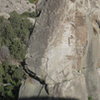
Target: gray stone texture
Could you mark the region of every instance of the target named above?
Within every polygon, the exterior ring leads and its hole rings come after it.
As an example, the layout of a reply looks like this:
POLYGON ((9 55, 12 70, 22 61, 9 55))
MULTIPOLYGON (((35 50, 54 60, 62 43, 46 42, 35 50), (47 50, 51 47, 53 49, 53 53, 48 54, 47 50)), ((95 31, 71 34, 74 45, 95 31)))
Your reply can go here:
MULTIPOLYGON (((41 0, 36 4, 38 10, 42 9, 41 13, 39 17, 35 19, 36 22, 35 27, 29 41, 29 45, 26 56, 26 67, 35 73, 40 79, 44 80, 47 85, 47 87, 43 87, 43 89, 41 93, 42 85, 38 80, 28 78, 23 82, 19 92, 19 98, 38 96, 46 96, 61 97, 65 98, 69 97, 76 98, 80 100, 88 100, 88 97, 90 97, 94 100, 100 100, 99 93, 100 95, 100 88, 99 84, 100 84, 99 80, 100 80, 99 73, 98 75, 99 70, 98 66, 100 66, 100 63, 98 63, 100 60, 99 45, 100 47, 100 27, 98 23, 100 22, 100 0, 45 0, 41 0), (47 88, 49 94, 45 93, 47 88)), ((27 3, 26 0, 0 0, 0 12, 3 13, 3 12, 8 13, 14 10, 15 10, 20 13, 22 13, 29 10, 31 6, 34 6, 34 4, 27 3)))
MULTIPOLYGON (((74 1, 76 0, 46 0, 42 1, 45 2, 42 8, 42 11, 39 18, 37 18, 36 26, 30 39, 29 46, 27 53, 26 60, 26 67, 28 67, 31 71, 35 72, 37 76, 38 76, 45 81, 48 87, 47 87, 49 94, 48 96, 59 97, 71 97, 76 98, 80 100, 88 100, 88 97, 90 97, 94 100, 100 100, 99 93, 99 76, 97 72, 98 67, 97 67, 99 51, 98 52, 99 46, 99 34, 100 32, 96 20, 100 21, 99 20, 100 15, 99 14, 100 10, 98 7, 99 1, 88 1, 84 0, 84 1, 80 0, 74 1), (93 12, 91 10, 95 9, 93 12), (87 19, 88 17, 88 21, 87 23, 87 19), (91 15, 91 20, 90 18, 91 15)), ((36 91, 34 87, 33 89, 33 94, 35 90, 36 91)), ((38 96, 37 94, 34 96, 38 96)))

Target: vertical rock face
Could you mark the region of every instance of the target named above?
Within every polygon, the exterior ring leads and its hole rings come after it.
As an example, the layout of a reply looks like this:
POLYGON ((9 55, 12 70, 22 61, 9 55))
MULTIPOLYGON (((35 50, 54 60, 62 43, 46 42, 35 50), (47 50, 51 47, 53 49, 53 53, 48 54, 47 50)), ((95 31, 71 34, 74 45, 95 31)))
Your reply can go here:
POLYGON ((88 32, 88 43, 86 55, 86 69, 87 67, 86 72, 86 78, 85 76, 86 80, 88 93, 89 97, 90 97, 94 100, 100 100, 100 95, 99 97, 100 89, 100 85, 99 87, 100 82, 99 77, 98 78, 99 74, 97 72, 96 66, 97 68, 97 63, 99 51, 98 52, 99 48, 99 43, 98 34, 96 34, 94 33, 93 28, 91 22, 91 17, 90 20, 88 15, 86 18, 86 21, 88 29, 87 28, 88 32))
POLYGON ((6 13, 11 13, 9 12, 15 11, 21 14, 22 13, 26 11, 30 11, 30 12, 34 11, 35 5, 30 3, 29 0, 0 0, 0 14, 5 12, 6 13))
MULTIPOLYGON (((97 15, 99 11, 96 5, 98 1, 92 2, 94 1, 88 2, 84 2, 85 0, 81 2, 81 0, 76 1, 72 0, 45 0, 44 2, 44 6, 41 13, 39 18, 37 20, 35 28, 32 35, 30 39, 29 46, 26 57, 26 63, 27 65, 25 66, 35 73, 39 78, 44 80, 47 85, 46 89, 48 90, 50 96, 59 97, 72 97, 76 98, 80 100, 88 100, 88 96, 93 96, 94 100, 100 100, 99 95, 99 91, 97 90, 99 82, 99 80, 100 79, 94 79, 98 77, 98 75, 94 75, 97 73, 96 68, 97 55, 94 53, 96 51, 94 46, 92 45, 95 45, 93 37, 91 40, 91 33, 89 36, 88 28, 89 30, 88 24, 87 22, 86 24, 86 15, 88 11, 88 10, 85 10, 84 6, 85 4, 88 9, 90 9, 91 6, 96 9, 94 14, 94 11, 92 14, 93 20, 94 22, 94 15, 99 17, 100 17, 99 15, 97 15), (96 81, 94 85, 90 83, 94 81, 96 81), (96 86, 96 90, 92 88, 95 88, 92 86, 96 86), (90 64, 94 59, 94 63, 90 64), (87 73, 91 71, 93 71, 89 74, 87 73), (90 90, 92 92, 89 94, 90 90), (95 59, 93 58, 95 55, 95 59), (94 96, 93 92, 95 92, 94 96)), ((92 26, 93 34, 96 33, 96 34, 100 33, 96 30, 100 30, 99 29, 92 26)), ((35 92, 36 88, 31 88, 33 91, 33 96, 38 96, 39 92, 37 93, 35 92)), ((40 91, 41 84, 36 85, 38 91, 39 89, 40 91)), ((96 41, 99 38, 97 37, 96 41)), ((89 25, 93 25, 91 24, 93 23, 89 24, 89 25)), ((34 86, 31 87, 35 87, 35 83, 34 86)), ((28 92, 32 92, 31 90, 28 92)), ((22 97, 21 94, 20 97, 22 97)))

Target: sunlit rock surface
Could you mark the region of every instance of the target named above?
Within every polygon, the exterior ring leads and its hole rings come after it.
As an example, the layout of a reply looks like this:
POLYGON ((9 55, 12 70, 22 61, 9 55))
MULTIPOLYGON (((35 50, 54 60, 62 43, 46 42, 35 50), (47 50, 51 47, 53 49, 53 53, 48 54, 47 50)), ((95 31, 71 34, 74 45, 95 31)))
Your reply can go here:
MULTIPOLYGON (((46 82, 47 86, 48 87, 43 87, 42 86, 38 80, 34 79, 27 78, 22 84, 20 88, 19 94, 19 98, 23 98, 35 96, 43 96, 64 97, 68 97, 77 98, 80 100, 88 100, 88 96, 93 96, 93 100, 100 100, 99 93, 99 79, 98 79, 100 72, 98 75, 97 70, 100 65, 99 60, 100 62, 99 50, 98 46, 99 48, 100 36, 100 6, 100 0, 67 0, 43 0, 43 2, 41 1, 39 5, 38 9, 42 8, 42 11, 40 15, 36 20, 36 24, 32 34, 30 38, 29 44, 26 56, 26 67, 28 68, 36 74, 39 78, 44 80, 46 82), (91 23, 95 36, 94 34, 95 39, 91 34, 90 38, 92 37, 91 41, 89 42, 88 32, 89 30, 88 24, 86 22, 86 15, 89 10, 89 14, 91 17, 91 23), (92 70, 91 71, 91 67, 88 62, 92 62, 90 61, 94 59, 95 59, 94 63, 92 65, 92 70), (96 41, 99 40, 99 42, 92 42, 96 40, 96 41), (91 43, 93 47, 91 47, 89 43, 91 43), (41 92, 42 87, 43 88, 43 89, 41 92), (87 54, 90 53, 90 55, 87 54)), ((0 0, 0 13, 8 13, 14 11, 14 10, 18 12, 18 13, 22 13, 26 11, 34 11, 35 4, 30 4, 28 0, 0 0)))
POLYGON ((30 11, 31 12, 35 10, 35 5, 29 2, 29 0, 0 0, 0 13, 6 12, 7 13, 11 13, 9 12, 15 11, 21 14, 22 13, 26 11, 30 11))

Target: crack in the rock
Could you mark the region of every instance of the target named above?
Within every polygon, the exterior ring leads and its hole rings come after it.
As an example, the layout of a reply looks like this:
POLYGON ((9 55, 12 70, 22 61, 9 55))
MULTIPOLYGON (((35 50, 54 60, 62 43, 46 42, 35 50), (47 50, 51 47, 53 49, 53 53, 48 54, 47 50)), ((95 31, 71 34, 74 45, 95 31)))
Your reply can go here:
POLYGON ((23 69, 29 76, 37 81, 41 84, 42 84, 45 89, 45 90, 47 93, 48 94, 49 94, 48 90, 48 86, 46 82, 44 81, 46 80, 41 79, 36 73, 32 71, 25 65, 27 65, 24 60, 21 64, 22 64, 23 68, 23 69))

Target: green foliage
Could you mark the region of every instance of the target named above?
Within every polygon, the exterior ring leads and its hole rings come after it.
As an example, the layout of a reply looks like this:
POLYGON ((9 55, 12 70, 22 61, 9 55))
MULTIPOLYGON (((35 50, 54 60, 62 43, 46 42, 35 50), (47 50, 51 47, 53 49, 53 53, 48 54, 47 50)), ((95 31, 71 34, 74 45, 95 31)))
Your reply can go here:
POLYGON ((33 17, 33 18, 38 16, 38 13, 36 12, 25 12, 20 15, 23 17, 33 17))
POLYGON ((15 12, 13 12, 9 15, 11 16, 8 20, 3 18, 4 17, 0 17, 0 47, 4 45, 8 46, 11 54, 15 59, 21 60, 25 57, 26 49, 29 37, 32 32, 33 28, 33 26, 32 25, 26 17, 23 17, 14 11, 15 12))
MULTIPOLYGON (((28 17, 23 17, 23 16, 16 13, 17 12, 13 12, 10 14, 11 16, 8 20, 3 18, 4 17, 0 17, 0 47, 4 46, 8 47, 8 48, 10 52, 12 57, 18 61, 22 61, 24 59, 26 52, 28 40, 31 33, 33 29, 33 26, 32 25, 27 18, 28 17)), ((21 66, 18 67, 14 65, 11 65, 7 62, 2 62, 4 63, 0 64, 0 100, 17 100, 18 94, 18 90, 21 83, 22 78, 26 75, 24 73, 21 66)))
POLYGON ((10 23, 7 19, 5 19, 2 17, 0 17, 0 46, 6 44, 8 46, 13 38, 15 37, 13 29, 10 23))
POLYGON ((17 40, 13 40, 10 46, 9 45, 10 53, 15 57, 13 58, 20 59, 18 60, 24 59, 26 52, 26 45, 21 42, 22 41, 15 39, 17 40))
POLYGON ((21 39, 21 41, 25 42, 24 43, 28 41, 29 36, 33 29, 33 26, 32 25, 27 18, 22 17, 22 16, 15 12, 13 12, 9 15, 12 17, 9 18, 9 22, 10 21, 15 33, 17 36, 17 37, 21 39))
POLYGON ((88 100, 93 100, 92 97, 88 97, 88 100))
POLYGON ((25 75, 21 67, 18 67, 14 65, 9 65, 9 63, 5 62, 4 63, 0 65, 0 73, 3 73, 1 74, 0 75, 0 100, 17 100, 18 94, 18 90, 21 83, 22 78, 25 76, 25 75))
MULTIPOLYGON (((4 17, 0 17, 0 47, 7 46, 9 50, 12 57, 18 61, 22 61, 24 58, 26 53, 27 45, 29 37, 33 30, 33 26, 27 18, 28 17, 25 17, 16 13, 17 12, 13 12, 9 15, 11 16, 8 20, 3 18, 4 17)), ((21 81, 25 75, 23 71, 21 66, 18 67, 14 65, 11 65, 7 62, 2 62, 4 63, 0 64, 0 100, 17 100, 18 94, 18 90, 21 83, 21 81)), ((34 14, 34 13, 32 14, 31 12, 30 16, 33 16, 34 14)))
POLYGON ((30 3, 34 3, 38 1, 39 0, 29 0, 30 3))

